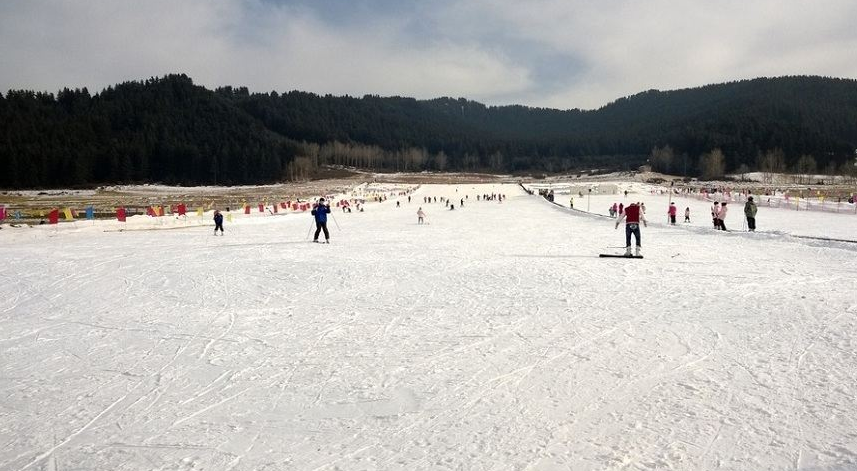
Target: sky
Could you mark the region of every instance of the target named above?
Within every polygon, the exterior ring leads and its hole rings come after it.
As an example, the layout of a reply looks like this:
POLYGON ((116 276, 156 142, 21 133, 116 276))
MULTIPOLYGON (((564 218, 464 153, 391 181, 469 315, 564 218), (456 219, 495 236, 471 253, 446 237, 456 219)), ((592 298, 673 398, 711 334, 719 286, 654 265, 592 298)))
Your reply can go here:
POLYGON ((670 90, 765 76, 810 75, 857 78, 857 29, 852 24, 857 15, 857 3, 849 0, 759 0, 689 1, 473 0, 466 1, 322 0, 94 0, 82 2, 52 0, 5 0, 0 3, 0 90, 29 89, 54 92, 64 87, 88 87, 92 93, 115 83, 183 72, 205 87, 245 86, 254 92, 302 90, 321 94, 467 98, 491 105, 519 104, 562 109, 594 109, 622 97, 651 89, 670 90))

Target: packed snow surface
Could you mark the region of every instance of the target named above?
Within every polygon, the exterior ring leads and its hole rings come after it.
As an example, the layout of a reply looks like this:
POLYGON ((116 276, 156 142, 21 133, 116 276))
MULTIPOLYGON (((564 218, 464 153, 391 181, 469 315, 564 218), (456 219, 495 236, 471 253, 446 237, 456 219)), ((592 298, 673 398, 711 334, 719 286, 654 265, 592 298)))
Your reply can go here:
MULTIPOLYGON (((607 218, 555 205, 514 185, 423 185, 411 196, 367 204, 365 212, 331 213, 331 245, 312 243, 310 214, 234 215, 223 236, 212 236, 211 212, 194 224, 142 217, 126 222, 88 222, 0 230, 1 277, 5 295, 0 300, 0 470, 202 470, 417 470, 421 469, 528 470, 857 470, 857 262, 857 244, 792 237, 791 226, 813 236, 857 234, 857 216, 759 208, 757 233, 741 232, 741 205, 732 208, 725 233, 708 228, 707 202, 693 212, 699 223, 667 225, 665 196, 633 188, 630 196, 597 195, 600 214, 611 201, 647 201, 650 225, 642 230, 644 260, 598 258, 598 254, 622 252, 624 231, 607 218), (451 198, 456 209, 422 201, 425 196, 451 198), (476 201, 477 194, 505 193, 506 200, 476 201), (425 209, 428 224, 417 225, 417 207, 425 209)), ((689 202, 679 199, 679 221, 689 202)))

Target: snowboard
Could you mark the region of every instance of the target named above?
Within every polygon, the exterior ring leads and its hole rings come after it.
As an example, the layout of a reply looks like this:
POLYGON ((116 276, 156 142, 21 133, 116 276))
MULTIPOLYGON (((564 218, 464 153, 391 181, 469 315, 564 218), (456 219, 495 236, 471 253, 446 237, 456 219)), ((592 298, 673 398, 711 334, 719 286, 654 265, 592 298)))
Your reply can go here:
POLYGON ((641 259, 644 257, 641 255, 637 256, 635 255, 613 254, 599 254, 599 257, 604 258, 626 258, 641 259))

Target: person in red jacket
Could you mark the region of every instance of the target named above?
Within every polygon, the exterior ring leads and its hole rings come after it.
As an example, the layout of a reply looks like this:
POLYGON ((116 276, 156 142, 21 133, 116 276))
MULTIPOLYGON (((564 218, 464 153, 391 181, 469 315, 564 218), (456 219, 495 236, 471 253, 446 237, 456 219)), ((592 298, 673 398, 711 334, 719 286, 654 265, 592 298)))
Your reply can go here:
POLYGON ((668 211, 669 220, 671 225, 675 225, 676 223, 677 207, 676 207, 674 202, 671 202, 668 211))
POLYGON ((615 229, 625 219, 626 249, 625 256, 631 256, 631 237, 633 233, 636 243, 635 256, 641 256, 641 235, 639 225, 641 223, 647 227, 647 222, 643 213, 638 203, 631 203, 620 214, 615 223, 615 229))

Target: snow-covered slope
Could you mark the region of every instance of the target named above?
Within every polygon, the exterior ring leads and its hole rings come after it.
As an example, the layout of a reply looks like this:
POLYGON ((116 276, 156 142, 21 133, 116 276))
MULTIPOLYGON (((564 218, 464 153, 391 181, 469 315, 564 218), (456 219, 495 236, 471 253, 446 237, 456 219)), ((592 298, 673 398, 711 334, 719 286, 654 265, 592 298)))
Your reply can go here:
MULTIPOLYGON (((658 220, 643 230, 644 260, 598 259, 598 252, 622 250, 624 235, 608 219, 558 207, 513 185, 423 186, 412 197, 366 205, 366 212, 333 213, 331 245, 309 244, 310 215, 235 218, 222 237, 212 237, 212 226, 153 231, 103 232, 119 223, 84 223, 0 230, 1 276, 5 295, 0 300, 0 469, 314 470, 319 469, 655 469, 836 470, 857 468, 857 415, 852 404, 857 388, 857 246, 770 234, 722 233, 700 227, 670 227, 658 220), (425 195, 455 199, 454 212, 440 203, 422 204, 425 195), (506 201, 476 201, 476 194, 506 193, 506 201), (416 225, 417 207, 425 209, 429 225, 416 225)), ((774 227, 777 216, 759 209, 759 229, 774 227)), ((853 233, 855 218, 829 222, 853 233)))

